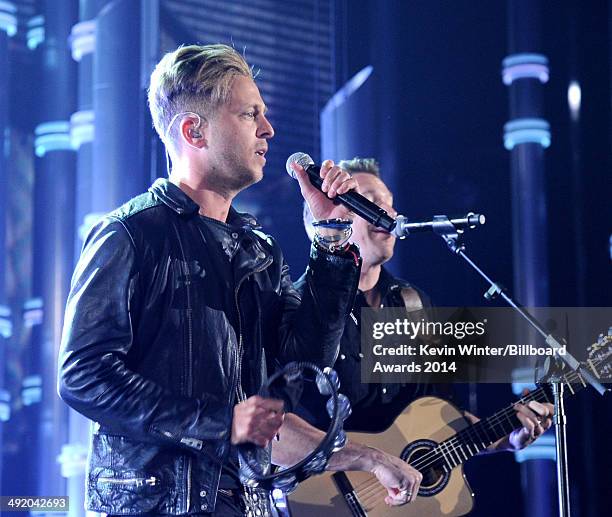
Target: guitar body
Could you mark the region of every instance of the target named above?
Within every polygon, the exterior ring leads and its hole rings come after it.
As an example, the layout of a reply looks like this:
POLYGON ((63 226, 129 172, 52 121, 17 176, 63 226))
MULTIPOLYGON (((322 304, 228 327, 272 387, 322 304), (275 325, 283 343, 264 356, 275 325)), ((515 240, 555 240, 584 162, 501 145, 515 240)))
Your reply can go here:
MULTIPOLYGON (((501 438, 522 426, 513 403, 484 419, 472 424, 450 403, 435 397, 423 397, 410 404, 387 430, 381 433, 349 433, 349 439, 378 448, 401 458, 423 474, 423 479, 415 502, 399 507, 389 507, 384 502, 386 491, 371 474, 360 472, 335 472, 312 477, 303 482, 289 498, 289 506, 293 516, 366 517, 400 516, 413 517, 457 517, 469 513, 473 506, 473 495, 463 475, 462 464, 501 438)), ((599 379, 612 379, 612 333, 588 347, 588 361, 582 365, 599 379)), ((552 403, 552 397, 544 384, 522 396, 518 402, 525 405, 534 400, 540 403, 552 403)), ((565 393, 573 393, 588 385, 579 373, 571 372, 562 375, 562 382, 568 389, 565 393)))
MULTIPOLYGON (((462 466, 458 465, 447 473, 441 472, 424 476, 420 492, 428 492, 429 496, 418 496, 415 502, 399 507, 391 507, 385 504, 386 491, 371 474, 363 472, 327 473, 312 477, 299 485, 295 492, 289 496, 291 514, 296 517, 326 516, 337 517, 367 516, 371 517, 394 516, 418 517, 459 516, 467 514, 473 507, 473 494, 464 477, 462 466)), ((387 430, 381 433, 348 433, 349 439, 374 447, 405 459, 410 463, 427 452, 428 442, 441 442, 470 425, 457 408, 447 401, 434 397, 422 397, 410 404, 387 430), (412 443, 413 450, 406 449, 412 443)))

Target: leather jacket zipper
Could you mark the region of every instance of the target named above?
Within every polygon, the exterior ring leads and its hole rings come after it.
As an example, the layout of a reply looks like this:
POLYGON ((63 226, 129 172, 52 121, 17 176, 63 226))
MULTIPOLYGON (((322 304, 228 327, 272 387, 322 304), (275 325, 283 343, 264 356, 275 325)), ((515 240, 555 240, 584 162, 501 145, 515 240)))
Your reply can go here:
MULTIPOLYGON (((187 291, 187 302, 188 306, 187 310, 188 330, 188 346, 187 369, 187 396, 191 398, 193 390, 192 369, 193 345, 193 330, 192 311, 189 288, 192 281, 188 280, 187 291)), ((192 466, 192 460, 189 455, 187 458, 187 486, 186 511, 187 513, 190 507, 192 466)))
MULTIPOLYGON (((183 247, 181 236, 177 230, 177 238, 183 259, 185 279, 187 310, 188 342, 188 350, 186 356, 186 396, 192 397, 193 387, 192 359, 193 353, 193 328, 191 298, 190 293, 191 285, 190 272, 186 256, 183 247)), ((186 480, 187 488, 185 514, 189 511, 191 494, 191 483, 192 461, 190 456, 187 456, 187 467, 186 480)))
MULTIPOLYGON (((191 397, 193 392, 192 369, 193 345, 193 330, 192 311, 190 293, 190 286, 191 282, 188 276, 187 277, 186 284, 187 309, 188 341, 186 383, 187 396, 191 397)), ((187 483, 186 506, 185 511, 188 512, 190 507, 192 460, 189 455, 187 458, 187 483)), ((187 276, 190 273, 187 270, 187 276)))
POLYGON ((238 318, 239 340, 237 348, 233 349, 235 355, 236 373, 236 381, 235 388, 238 404, 246 399, 246 395, 244 392, 242 385, 242 371, 243 341, 241 315, 239 305, 238 294, 242 281, 247 277, 243 277, 240 281, 235 291, 235 304, 238 318))
POLYGON ((127 478, 123 479, 119 478, 99 477, 97 482, 127 486, 133 486, 137 487, 144 486, 153 486, 157 485, 158 481, 156 477, 152 476, 148 478, 127 478))
POLYGON ((192 462, 191 457, 188 457, 187 474, 187 503, 186 510, 189 511, 190 504, 191 486, 191 478, 192 462))
POLYGON ((239 340, 237 348, 233 349, 235 355, 236 373, 235 385, 234 390, 235 388, 238 403, 243 402, 247 398, 242 385, 242 367, 243 345, 242 325, 241 316, 239 305, 238 295, 240 287, 244 279, 248 278, 248 274, 240 280, 236 289, 235 290, 235 304, 238 318, 239 340))
POLYGON ((242 371, 243 349, 242 321, 238 298, 239 290, 244 280, 248 278, 250 275, 261 272, 269 266, 273 260, 272 256, 268 255, 266 261, 258 268, 250 272, 241 278, 235 290, 235 304, 238 318, 239 340, 237 350, 235 350, 237 370, 236 382, 235 389, 238 400, 238 402, 242 402, 247 398, 242 385, 242 371))

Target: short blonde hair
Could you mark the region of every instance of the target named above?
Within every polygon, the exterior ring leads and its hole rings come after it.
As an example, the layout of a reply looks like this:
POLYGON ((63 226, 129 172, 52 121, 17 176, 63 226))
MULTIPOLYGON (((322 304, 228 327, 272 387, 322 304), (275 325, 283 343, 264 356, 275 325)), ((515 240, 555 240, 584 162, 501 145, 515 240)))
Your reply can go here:
POLYGON ((154 126, 161 139, 167 147, 176 140, 178 124, 174 127, 174 117, 183 112, 195 112, 205 117, 210 115, 222 104, 228 101, 234 76, 240 75, 253 78, 252 71, 241 54, 231 47, 222 44, 182 46, 164 56, 157 65, 151 75, 148 93, 148 102, 154 126))
POLYGON ((372 158, 364 158, 356 157, 349 160, 341 160, 337 165, 341 168, 352 174, 357 173, 365 173, 373 175, 380 178, 380 166, 376 159, 372 158))

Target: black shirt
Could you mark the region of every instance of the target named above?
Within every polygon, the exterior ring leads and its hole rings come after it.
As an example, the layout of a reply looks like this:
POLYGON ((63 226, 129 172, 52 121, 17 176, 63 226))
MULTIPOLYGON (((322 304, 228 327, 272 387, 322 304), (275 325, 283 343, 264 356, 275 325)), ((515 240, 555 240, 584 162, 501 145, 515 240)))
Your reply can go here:
MULTIPOLYGON (((223 293, 221 303, 222 309, 226 314, 236 335, 240 333, 238 315, 235 298, 235 292, 236 280, 234 274, 233 260, 240 246, 242 239, 247 238, 243 229, 230 223, 227 224, 211 218, 200 216, 200 228, 204 242, 209 250, 214 250, 210 257, 215 273, 215 281, 219 284, 215 288, 216 292, 223 293)), ((219 487, 226 489, 237 489, 241 486, 238 473, 239 469, 239 463, 236 448, 231 446, 227 461, 222 468, 219 487)), ((249 372, 245 371, 248 366, 248 361, 243 361, 242 386, 245 393, 253 394, 253 388, 249 382, 250 377, 249 372)))
MULTIPOLYGON (((362 292, 358 291, 352 312, 346 320, 338 357, 334 366, 340 381, 340 392, 347 396, 351 402, 352 414, 345 422, 344 428, 348 431, 369 432, 381 432, 390 426, 397 417, 412 401, 421 396, 437 394, 441 395, 441 387, 425 383, 397 383, 385 384, 361 383, 361 330, 360 325, 361 309, 369 307, 362 292)), ((312 383, 307 383, 297 413, 317 427, 326 430, 330 421, 325 409, 326 398, 321 397, 312 383)), ((409 284, 392 276, 385 268, 381 268, 381 274, 375 288, 381 293, 381 307, 404 307, 404 302, 401 293, 401 289, 412 288, 409 284)), ((424 307, 431 307, 428 297, 420 291, 416 290, 424 307)), ((300 280, 295 284, 300 288, 300 280)))

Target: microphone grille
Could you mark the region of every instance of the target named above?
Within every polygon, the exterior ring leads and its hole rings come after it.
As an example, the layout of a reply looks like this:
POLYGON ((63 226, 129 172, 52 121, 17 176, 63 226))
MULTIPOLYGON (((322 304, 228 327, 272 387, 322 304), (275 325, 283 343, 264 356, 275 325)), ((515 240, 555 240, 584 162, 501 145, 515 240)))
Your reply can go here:
POLYGON ((289 157, 286 162, 286 171, 291 177, 295 179, 295 173, 291 167, 291 163, 297 163, 305 169, 309 166, 314 164, 314 162, 308 154, 300 152, 296 152, 289 157))

